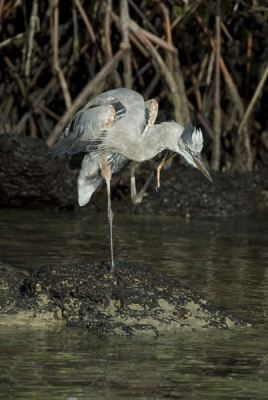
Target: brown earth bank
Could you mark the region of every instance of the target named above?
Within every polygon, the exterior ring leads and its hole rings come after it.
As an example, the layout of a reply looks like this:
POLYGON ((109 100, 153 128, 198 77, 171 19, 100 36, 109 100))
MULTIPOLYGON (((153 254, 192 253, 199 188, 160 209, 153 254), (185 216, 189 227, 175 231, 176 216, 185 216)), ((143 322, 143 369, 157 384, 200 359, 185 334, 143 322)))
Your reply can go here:
MULTIPOLYGON (((196 169, 182 165, 181 157, 177 156, 170 167, 162 170, 161 175, 161 188, 156 192, 154 179, 141 203, 133 206, 130 197, 129 167, 127 167, 117 176, 112 179, 113 210, 119 213, 158 214, 167 215, 176 215, 193 218, 202 218, 212 216, 250 215, 260 209, 266 209, 268 201, 268 171, 257 171, 249 173, 211 173, 214 183, 207 181, 200 172, 196 169)), ((67 171, 64 164, 59 164, 55 162, 47 162, 48 147, 43 140, 29 137, 25 137, 12 133, 0 134, 0 207, 11 207, 44 208, 44 207, 69 209, 78 208, 76 174, 67 171)), ((91 212, 106 212, 107 203, 105 184, 95 192, 89 204, 83 208, 91 212)), ((155 164, 153 160, 140 165, 137 171, 137 184, 138 188, 142 186, 155 164)))
POLYGON ((166 275, 142 264, 117 263, 117 275, 108 274, 108 263, 91 262, 87 264, 66 266, 50 265, 44 266, 32 273, 14 268, 0 262, 0 325, 17 326, 50 326, 61 325, 85 328, 98 334, 136 335, 147 334, 156 336, 178 332, 182 330, 199 330, 211 328, 219 328, 224 329, 251 326, 250 324, 214 307, 210 303, 186 286, 182 285, 166 275))

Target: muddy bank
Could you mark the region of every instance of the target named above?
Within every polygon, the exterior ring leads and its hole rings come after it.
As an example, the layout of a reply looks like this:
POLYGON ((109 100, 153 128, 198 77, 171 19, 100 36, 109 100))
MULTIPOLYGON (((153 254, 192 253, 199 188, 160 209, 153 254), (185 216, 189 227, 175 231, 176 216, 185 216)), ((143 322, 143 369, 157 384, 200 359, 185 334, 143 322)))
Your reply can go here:
MULTIPOLYGON (((129 170, 127 166, 118 176, 113 177, 112 184, 113 210, 117 213, 126 213, 176 215, 192 218, 202 218, 210 216, 224 216, 249 215, 260 209, 267 210, 268 198, 268 171, 264 171, 248 173, 211 173, 214 182, 210 184, 197 169, 183 165, 181 159, 178 155, 174 160, 171 167, 163 170, 161 174, 161 187, 157 193, 155 189, 156 180, 152 181, 145 197, 139 205, 133 205, 130 198, 129 170)), ((47 147, 43 140, 24 137, 12 133, 0 135, 0 207, 55 208, 80 209, 77 203, 76 174, 67 171, 64 164, 53 162, 47 163, 47 147)), ((107 202, 105 184, 95 192, 89 204, 81 209, 82 212, 106 212, 107 202)), ((137 171, 137 185, 140 189, 154 166, 154 160, 140 165, 137 171)))
POLYGON ((109 275, 105 263, 93 262, 88 264, 67 266, 47 265, 32 273, 15 269, 9 265, 0 263, 0 325, 18 326, 16 325, 43 326, 60 324, 69 326, 86 328, 99 334, 136 335, 142 334, 159 335, 177 332, 181 330, 199 330, 211 328, 232 328, 238 326, 251 326, 245 322, 238 319, 226 312, 218 310, 188 287, 145 265, 137 264, 117 263, 119 276, 109 275))

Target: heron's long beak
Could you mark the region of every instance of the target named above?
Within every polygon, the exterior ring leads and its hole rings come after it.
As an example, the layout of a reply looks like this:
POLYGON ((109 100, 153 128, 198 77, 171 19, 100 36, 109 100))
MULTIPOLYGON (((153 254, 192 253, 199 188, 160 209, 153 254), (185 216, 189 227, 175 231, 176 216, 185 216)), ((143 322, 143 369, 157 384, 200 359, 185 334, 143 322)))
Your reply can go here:
POLYGON ((214 182, 213 181, 205 165, 200 153, 191 153, 193 160, 196 165, 199 169, 204 175, 206 178, 212 182, 214 182))

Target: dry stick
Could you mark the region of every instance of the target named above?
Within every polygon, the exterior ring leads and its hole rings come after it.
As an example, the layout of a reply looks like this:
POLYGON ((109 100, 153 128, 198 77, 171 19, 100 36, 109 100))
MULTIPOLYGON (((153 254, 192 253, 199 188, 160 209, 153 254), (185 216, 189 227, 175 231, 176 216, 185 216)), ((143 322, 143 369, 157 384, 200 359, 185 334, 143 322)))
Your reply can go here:
POLYGON ((189 121, 189 112, 187 104, 187 101, 183 79, 179 65, 178 59, 174 57, 174 61, 175 79, 171 72, 166 65, 162 58, 152 44, 148 38, 148 36, 153 39, 156 43, 172 52, 174 55, 177 54, 177 50, 175 47, 168 44, 164 41, 158 38, 141 28, 131 19, 129 22, 129 28, 136 36, 145 47, 155 61, 159 68, 169 88, 171 98, 174 108, 174 114, 176 122, 184 123, 189 121))
POLYGON ((107 59, 110 60, 111 60, 113 55, 111 42, 110 37, 110 24, 112 8, 112 0, 107 0, 106 12, 105 15, 104 32, 106 48, 107 59))
POLYGON ((58 65, 58 34, 59 14, 59 0, 54 0, 53 17, 53 61, 54 68, 57 69, 58 65))
POLYGON ((241 121, 238 129, 237 134, 240 135, 245 124, 248 118, 259 95, 268 76, 268 63, 266 67, 266 68, 258 85, 251 100, 243 117, 241 121))
POLYGON ((129 23, 129 28, 143 44, 148 42, 149 43, 153 42, 157 44, 164 49, 169 51, 174 54, 177 54, 178 52, 177 48, 172 45, 169 44, 165 41, 161 39, 140 27, 140 26, 130 18, 129 23), (139 38, 143 38, 142 40, 139 38))
POLYGON ((85 11, 84 10, 83 6, 81 4, 80 0, 74 0, 77 7, 83 19, 89 33, 94 44, 96 41, 96 37, 90 22, 85 11))
MULTIPOLYGON (((130 31, 128 32, 130 40, 145 58, 151 59, 149 54, 146 50, 131 32, 130 31)), ((136 66, 137 73, 136 74, 136 78, 138 78, 141 82, 141 86, 144 87, 144 82, 142 77, 141 76, 152 64, 151 60, 143 66, 139 71, 138 68, 138 63, 132 60, 134 66, 136 66)), ((116 24, 117 28, 119 28, 119 17, 113 12, 111 12, 111 16, 116 24)), ((132 54, 132 57, 134 57, 134 54, 132 54)))
POLYGON ((252 45, 253 37, 252 32, 250 32, 248 37, 247 54, 247 58, 246 69, 248 75, 251 69, 252 53, 252 45))
POLYGON ((58 88, 58 83, 56 77, 53 77, 46 87, 44 88, 40 94, 35 100, 32 105, 32 110, 29 111, 25 113, 18 123, 16 127, 15 131, 20 132, 22 131, 24 126, 29 118, 31 118, 32 114, 34 110, 42 100, 47 94, 47 93, 52 91, 58 88))
POLYGON ((65 103, 67 109, 70 108, 72 103, 71 98, 65 78, 59 64, 58 51, 58 40, 59 12, 59 0, 55 0, 54 5, 54 25, 53 36, 54 34, 53 43, 53 55, 54 69, 57 71, 65 103))
POLYGON ((40 76, 43 70, 47 65, 47 61, 45 60, 40 63, 42 64, 39 64, 38 68, 28 85, 27 89, 29 94, 30 90, 31 89, 36 85, 36 83, 40 76))
POLYGON ((200 69, 198 74, 197 77, 194 74, 193 76, 193 80, 195 87, 195 91, 197 103, 198 110, 201 112, 203 108, 203 105, 201 93, 199 88, 200 88, 201 83, 209 58, 208 54, 206 53, 201 63, 200 69))
POLYGON ((140 52, 145 57, 149 59, 149 54, 146 50, 140 43, 136 38, 131 32, 129 32, 129 36, 131 41, 140 52))
POLYGON ((197 111, 197 113, 194 106, 189 100, 188 103, 189 107, 192 112, 196 112, 197 117, 199 121, 206 130, 209 135, 210 138, 213 139, 214 135, 213 129, 211 128, 209 124, 205 119, 201 113, 197 111))
POLYGON ((39 28, 39 24, 40 26, 38 15, 38 0, 34 0, 33 2, 31 15, 30 19, 30 23, 29 27, 30 27, 29 31, 28 48, 26 60, 25 65, 25 75, 27 84, 29 84, 30 76, 30 70, 31 58, 33 47, 33 42, 34 36, 36 29, 38 32, 39 28))
MULTIPOLYGON (((172 37, 170 19, 169 10, 163 3, 158 0, 155 0, 159 5, 164 15, 165 20, 166 38, 168 44, 171 45, 172 45, 172 37)), ((168 51, 167 58, 167 65, 171 72, 173 69, 173 61, 172 54, 169 52, 168 51)))
MULTIPOLYGON (((31 118, 31 116, 34 110, 39 104, 48 93, 53 93, 58 91, 58 88, 59 84, 56 78, 56 77, 53 76, 49 83, 46 86, 35 100, 32 105, 32 110, 24 114, 20 121, 18 123, 15 129, 15 131, 20 132, 22 131, 24 126, 29 118, 31 118)), ((63 74, 64 72, 65 74, 69 67, 73 65, 75 61, 73 56, 69 62, 63 69, 63 74)), ((81 49, 80 54, 83 54, 87 49, 90 43, 86 43, 81 49)), ((17 74, 19 79, 20 79, 19 75, 17 74)), ((24 83, 21 80, 22 84, 24 83)))
MULTIPOLYGON (((248 125, 246 121, 245 124, 242 130, 244 135, 244 139, 243 143, 245 148, 246 156, 246 170, 248 171, 252 171, 253 165, 253 158, 249 132, 248 125)), ((252 40, 253 36, 251 32, 250 32, 248 37, 247 56, 246 70, 247 72, 246 87, 245 98, 248 98, 248 93, 250 74, 251 65, 252 51, 252 40)), ((238 146, 235 147, 238 148, 238 146)))
POLYGON ((177 92, 179 95, 180 103, 180 118, 177 122, 182 123, 180 124, 186 125, 190 120, 190 116, 187 97, 186 92, 184 81, 184 80, 180 66, 179 59, 178 57, 174 55, 173 58, 174 72, 174 76, 177 87, 177 92))
MULTIPOLYGON (((229 88, 234 104, 236 107, 240 117, 242 118, 244 114, 244 106, 240 96, 237 89, 227 68, 221 56, 219 61, 222 73, 223 73, 226 83, 229 88)), ((216 45, 208 29, 204 24, 202 19, 196 11, 195 10, 194 14, 198 22, 201 26, 205 34, 209 37, 211 47, 216 54, 216 45)))
POLYGON ((190 55, 189 54, 187 46, 185 46, 185 51, 188 65, 188 69, 189 69, 192 82, 192 84, 193 86, 187 90, 186 89, 186 94, 189 95, 190 93, 194 93, 196 98, 197 108, 200 112, 202 109, 202 98, 200 90, 198 80, 197 82, 197 78, 193 70, 193 67, 190 55))
MULTIPOLYGON (((105 16, 104 27, 105 48, 107 59, 109 61, 113 58, 113 53, 111 41, 111 21, 113 12, 112 11, 112 0, 107 0, 105 16)), ((114 87, 121 87, 122 85, 122 80, 121 75, 118 71, 114 70, 111 75, 113 82, 114 87)), ((119 22, 119 17, 118 20, 119 22)))
POLYGON ((218 171, 220 170, 220 164, 221 142, 221 119, 220 96, 220 63, 219 65, 220 55, 221 32, 220 29, 220 0, 217 0, 216 7, 216 42, 217 48, 216 48, 215 71, 215 82, 214 115, 213 124, 214 132, 214 136, 212 148, 212 161, 211 165, 213 170, 218 171))
POLYGON ((130 45, 128 31, 129 12, 127 0, 121 0, 120 3, 120 24, 122 35, 122 40, 120 44, 121 49, 124 51, 124 84, 126 88, 131 88, 132 86, 132 69, 130 51, 130 45))
POLYGON ((139 29, 143 35, 145 35, 150 41, 155 43, 166 50, 171 51, 169 52, 177 54, 178 52, 177 48, 172 45, 169 44, 165 41, 156 36, 149 32, 139 27, 139 29))
MULTIPOLYGON (((30 120, 30 135, 34 137, 38 136, 37 135, 36 130, 36 126, 30 110, 29 112, 25 113, 21 119, 18 123, 14 130, 20 133, 22 130, 25 124, 28 119, 30 120)), ((24 99, 26 99, 27 92, 23 81, 20 77, 13 64, 10 59, 6 56, 3 57, 5 62, 8 66, 14 78, 18 83, 21 93, 24 99)))
POLYGON ((67 110, 60 120, 56 125, 48 138, 46 142, 48 146, 52 146, 68 122, 81 107, 92 92, 94 88, 100 81, 104 80, 107 75, 115 68, 117 64, 123 57, 123 50, 118 50, 111 61, 108 62, 84 88, 76 98, 73 102, 72 106, 67 110))
POLYGON ((212 74, 214 69, 215 59, 215 54, 213 50, 212 50, 209 57, 207 69, 206 78, 205 83, 206 89, 203 96, 203 106, 202 111, 204 114, 208 114, 210 112, 208 111, 209 105, 209 100, 208 96, 207 89, 208 88, 210 87, 212 74))
POLYGON ((232 41, 233 39, 233 38, 226 27, 224 23, 221 21, 221 28, 224 34, 225 34, 229 41, 232 41))
MULTIPOLYGON (((129 33, 129 37, 130 39, 137 48, 141 53, 144 57, 149 58, 149 54, 146 50, 135 37, 130 31, 129 33)), ((119 25, 119 17, 113 12, 111 12, 111 16, 116 24, 119 25)))
POLYGON ((136 35, 142 43, 146 46, 146 42, 141 38, 142 36, 149 39, 148 43, 151 44, 150 39, 158 45, 169 51, 173 53, 174 75, 168 69, 166 65, 155 48, 151 45, 151 54, 154 53, 153 59, 157 59, 156 60, 159 66, 161 65, 160 69, 170 89, 170 93, 174 107, 175 118, 177 122, 185 124, 189 122, 190 118, 186 95, 184 82, 179 63, 178 56, 177 58, 178 51, 175 47, 145 30, 139 27, 134 21, 130 20, 130 28, 136 35), (181 93, 179 98, 178 93, 181 93))
POLYGON ((9 68, 13 77, 18 83, 19 88, 21 93, 24 98, 26 97, 26 89, 23 81, 17 71, 14 65, 8 57, 4 55, 3 58, 5 62, 9 68))
POLYGON ((33 117, 31 114, 29 118, 30 132, 30 136, 33 137, 37 138, 38 136, 37 132, 37 128, 33 117))
POLYGON ((146 87, 146 88, 143 92, 143 97, 147 100, 151 98, 152 94, 157 86, 158 86, 159 82, 161 78, 160 74, 158 73, 156 73, 149 83, 146 87))
POLYGON ((75 5, 74 0, 72 2, 72 9, 73 27, 73 53, 75 61, 78 61, 79 59, 79 41, 78 28, 78 24, 77 11, 75 5))
POLYGON ((50 133, 51 129, 50 129, 44 114, 43 110, 39 107, 37 107, 37 111, 41 118, 42 123, 43 127, 47 133, 48 134, 50 133))
POLYGON ((142 13, 139 7, 135 4, 133 0, 128 0, 128 1, 131 6, 142 19, 151 31, 156 35, 157 35, 157 32, 153 25, 151 23, 144 14, 145 13, 142 13))
POLYGON ((143 43, 147 50, 155 61, 159 68, 169 88, 170 94, 174 108, 174 112, 175 120, 178 122, 183 120, 181 113, 181 104, 180 97, 178 94, 177 86, 173 76, 166 65, 164 61, 152 44, 147 38, 144 34, 142 29, 140 29, 138 25, 132 20, 130 20, 130 28, 140 41, 143 43))
POLYGON ((17 34, 18 35, 12 37, 5 40, 0 43, 0 49, 1 49, 6 46, 10 44, 11 43, 18 41, 22 39, 24 39, 24 38, 26 34, 26 32, 24 32, 17 34))
POLYGON ((2 30, 2 16, 3 8, 5 0, 0 0, 0 33, 2 30))
POLYGON ((57 114, 44 105, 40 103, 40 104, 37 105, 38 108, 43 111, 57 121, 59 121, 61 117, 57 114))
MULTIPOLYGON (((136 56, 135 58, 135 54, 132 53, 132 62, 133 66, 136 71, 135 80, 136 78, 139 82, 140 86, 144 88, 145 87, 145 83, 143 78, 142 73, 140 73, 138 62, 136 56)), ((146 63, 148 64, 146 65, 150 64, 151 67, 151 63, 146 63)), ((134 80, 133 78, 133 82, 134 84, 134 80)), ((144 98, 146 98, 145 95, 144 98)))
POLYGON ((203 0, 198 0, 189 5, 187 5, 187 7, 183 13, 178 16, 172 23, 171 26, 172 31, 180 21, 188 14, 193 13, 200 4, 201 2, 202 4, 203 0))

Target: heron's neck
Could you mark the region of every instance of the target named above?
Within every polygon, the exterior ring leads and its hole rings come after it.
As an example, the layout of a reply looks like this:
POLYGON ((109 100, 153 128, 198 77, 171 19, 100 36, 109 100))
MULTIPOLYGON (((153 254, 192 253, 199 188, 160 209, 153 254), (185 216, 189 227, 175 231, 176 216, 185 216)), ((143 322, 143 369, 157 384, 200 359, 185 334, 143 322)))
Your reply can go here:
POLYGON ((149 127, 148 131, 139 137, 132 146, 128 146, 124 155, 128 158, 132 160, 140 162, 151 159, 157 154, 163 150, 166 149, 176 152, 178 151, 178 141, 182 133, 184 128, 178 124, 174 122, 165 122, 165 123, 154 125, 149 127))

